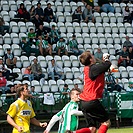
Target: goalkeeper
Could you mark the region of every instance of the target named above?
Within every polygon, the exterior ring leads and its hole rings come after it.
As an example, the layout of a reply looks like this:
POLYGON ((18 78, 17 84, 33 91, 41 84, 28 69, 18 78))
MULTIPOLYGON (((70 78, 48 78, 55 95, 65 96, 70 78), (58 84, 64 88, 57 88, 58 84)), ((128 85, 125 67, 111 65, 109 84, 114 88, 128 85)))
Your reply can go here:
POLYGON ((78 125, 78 116, 83 115, 82 111, 78 111, 78 105, 80 90, 78 89, 74 89, 76 88, 72 89, 70 92, 70 95, 71 101, 67 104, 65 106, 62 110, 53 116, 48 125, 45 131, 43 132, 45 133, 49 133, 51 129, 58 120, 59 122, 59 126, 58 133, 65 133, 66 130, 70 130, 73 131, 77 129, 78 125))
POLYGON ((82 53, 79 59, 80 59, 80 62, 85 66, 84 69, 84 87, 82 92, 79 96, 79 97, 81 101, 82 109, 87 122, 87 127, 89 128, 83 128, 73 132, 68 130, 64 133, 95 133, 96 131, 96 122, 100 122, 101 124, 98 130, 98 133, 106 133, 110 125, 110 121, 108 113, 106 111, 99 100, 102 98, 103 91, 105 83, 104 84, 105 79, 104 75, 106 71, 107 72, 111 65, 111 63, 109 60, 109 54, 103 54, 103 60, 102 62, 97 64, 96 61, 95 57, 88 51, 82 53))

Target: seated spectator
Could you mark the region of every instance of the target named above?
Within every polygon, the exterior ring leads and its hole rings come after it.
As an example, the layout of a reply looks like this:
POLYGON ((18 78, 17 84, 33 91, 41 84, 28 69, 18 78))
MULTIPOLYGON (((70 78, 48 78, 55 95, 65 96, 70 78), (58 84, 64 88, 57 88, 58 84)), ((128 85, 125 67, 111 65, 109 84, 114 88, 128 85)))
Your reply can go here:
POLYGON ((6 33, 10 33, 9 32, 10 27, 6 25, 5 26, 5 22, 3 18, 1 16, 0 19, 0 35, 1 33, 3 37, 6 33))
POLYGON ((82 20, 82 13, 81 6, 78 6, 76 10, 73 12, 72 17, 72 21, 74 22, 78 22, 79 24, 82 20))
POLYGON ((6 86, 7 82, 6 78, 3 76, 2 71, 0 71, 0 90, 2 90, 2 92, 4 95, 6 91, 10 89, 10 88, 6 86))
POLYGON ((4 62, 2 57, 0 57, 0 70, 2 73, 2 75, 4 78, 5 76, 8 81, 9 79, 10 72, 7 67, 7 66, 4 62))
POLYGON ((123 9, 123 13, 124 19, 123 20, 125 24, 125 22, 132 23, 132 14, 131 16, 132 11, 130 11, 129 6, 125 6, 124 11, 123 9))
POLYGON ((54 15, 53 10, 51 7, 51 5, 52 4, 48 3, 46 8, 44 10, 45 21, 49 23, 52 22, 56 22, 56 19, 54 15))
POLYGON ((62 38, 64 37, 60 37, 59 41, 57 42, 56 47, 55 49, 59 56, 61 55, 61 51, 62 53, 63 54, 68 55, 68 53, 66 47, 66 43, 64 39, 62 38))
POLYGON ((130 81, 129 84, 128 88, 125 88, 127 92, 133 92, 133 82, 130 81))
POLYGON ((41 54, 45 56, 49 54, 50 55, 52 55, 52 48, 51 44, 49 44, 46 38, 48 36, 44 36, 43 40, 41 36, 39 36, 37 41, 38 45, 42 45, 40 47, 41 54))
POLYGON ((110 12, 114 13, 115 11, 114 7, 111 5, 110 4, 108 0, 98 0, 98 6, 96 6, 95 5, 94 10, 98 12, 103 12, 107 13, 110 12))
POLYGON ((125 67, 127 67, 129 64, 129 55, 126 47, 124 45, 122 52, 121 50, 120 56, 118 62, 119 65, 121 66, 121 65, 125 67))
POLYGON ((60 36, 61 32, 57 29, 56 30, 55 25, 52 25, 51 32, 50 31, 51 42, 52 44, 57 43, 58 40, 59 42, 59 38, 62 36, 60 36))
POLYGON ((25 68, 23 78, 25 79, 26 78, 27 80, 27 77, 29 81, 30 81, 34 80, 34 76, 31 72, 31 66, 29 66, 25 68))
POLYGON ((92 11, 92 7, 90 5, 86 5, 83 11, 82 17, 85 23, 86 22, 87 23, 91 21, 94 22, 95 22, 95 21, 92 11))
POLYGON ((34 5, 32 6, 31 7, 29 11, 30 17, 30 21, 33 21, 35 16, 35 6, 34 5))
POLYGON ((15 57, 14 56, 12 52, 11 54, 11 49, 9 48, 8 47, 7 52, 4 56, 5 64, 9 67, 7 68, 14 69, 12 68, 16 67, 17 58, 15 57))
POLYGON ((102 53, 100 46, 99 48, 98 46, 97 51, 94 55, 94 57, 99 59, 102 60, 103 55, 103 51, 102 53))
POLYGON ((43 20, 44 20, 44 15, 43 10, 41 6, 41 3, 39 2, 38 1, 37 6, 35 9, 35 14, 38 14, 40 19, 43 20))
POLYGON ((62 99, 64 103, 67 103, 70 97, 69 96, 70 89, 69 89, 67 84, 64 84, 64 86, 60 91, 60 97, 59 98, 62 102, 62 99))
POLYGON ((51 39, 48 34, 51 30, 50 28, 42 25, 39 25, 39 28, 38 28, 36 36, 39 37, 37 36, 42 36, 43 39, 44 37, 45 35, 47 40, 51 45, 51 39))
POLYGON ((28 40, 27 42, 26 37, 22 37, 22 41, 20 42, 20 46, 25 53, 26 51, 26 56, 30 57, 29 56, 32 54, 30 53, 35 53, 36 58, 40 53, 38 49, 36 48, 32 48, 31 45, 32 45, 28 40))
POLYGON ((54 81, 55 79, 56 74, 58 77, 58 79, 64 79, 64 75, 62 67, 57 64, 53 58, 50 63, 48 65, 48 73, 49 77, 53 79, 54 81))
POLYGON ((76 35, 72 35, 72 40, 69 41, 70 49, 74 54, 74 55, 78 56, 82 54, 83 52, 83 51, 78 49, 78 43, 76 39, 76 35))
POLYGON ((130 40, 129 36, 126 36, 126 40, 123 44, 123 47, 126 47, 128 51, 129 47, 132 47, 133 46, 131 41, 130 40))
POLYGON ((14 102, 16 99, 17 98, 16 94, 17 96, 16 91, 14 86, 16 85, 9 85, 6 87, 10 87, 9 88, 6 92, 6 101, 9 107, 10 105, 10 104, 14 102))
POLYGON ((31 43, 35 44, 36 42, 36 33, 35 33, 33 28, 30 28, 30 32, 28 34, 28 38, 30 42, 31 43))
POLYGON ((38 29, 39 29, 39 26, 42 25, 43 25, 43 20, 39 18, 39 15, 37 14, 35 14, 35 16, 32 22, 35 24, 35 28, 38 29))
POLYGON ((34 80, 35 79, 39 81, 40 79, 45 77, 46 76, 42 73, 42 69, 41 66, 38 62, 37 58, 34 58, 33 61, 34 62, 31 66, 31 72, 34 76, 34 80))
POLYGON ((129 65, 133 67, 133 47, 129 47, 128 53, 129 55, 129 65))
POLYGON ((26 9, 23 3, 21 3, 20 6, 19 10, 18 8, 18 13, 16 17, 23 18, 24 18, 25 22, 26 21, 30 20, 30 15, 28 11, 26 9))
POLYGON ((107 90, 111 92, 113 92, 115 90, 119 92, 121 92, 122 88, 123 89, 118 83, 118 78, 115 77, 109 69, 108 72, 108 73, 105 77, 105 82, 107 85, 107 90))
POLYGON ((74 89, 82 90, 78 87, 78 84, 74 84, 74 89))

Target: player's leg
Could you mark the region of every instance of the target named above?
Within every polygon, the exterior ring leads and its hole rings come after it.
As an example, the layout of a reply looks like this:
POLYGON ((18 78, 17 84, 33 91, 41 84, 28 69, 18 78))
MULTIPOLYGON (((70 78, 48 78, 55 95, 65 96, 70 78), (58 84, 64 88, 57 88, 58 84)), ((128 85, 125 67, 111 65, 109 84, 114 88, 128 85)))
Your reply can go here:
POLYGON ((88 128, 84 128, 74 131, 67 130, 65 133, 96 133, 96 128, 95 127, 92 127, 88 128))
POLYGON ((110 120, 105 121, 107 122, 102 123, 100 127, 99 128, 98 133, 106 133, 108 129, 111 124, 110 120))

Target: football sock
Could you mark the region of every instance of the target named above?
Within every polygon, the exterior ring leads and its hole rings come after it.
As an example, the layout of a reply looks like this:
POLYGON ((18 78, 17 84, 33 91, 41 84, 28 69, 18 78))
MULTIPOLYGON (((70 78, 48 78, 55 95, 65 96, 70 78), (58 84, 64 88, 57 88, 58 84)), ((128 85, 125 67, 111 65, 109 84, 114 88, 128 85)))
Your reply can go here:
POLYGON ((106 125, 101 125, 99 128, 98 133, 106 133, 108 129, 108 126, 106 125))
POLYGON ((84 128, 77 130, 76 133, 91 133, 91 130, 88 128, 84 128))

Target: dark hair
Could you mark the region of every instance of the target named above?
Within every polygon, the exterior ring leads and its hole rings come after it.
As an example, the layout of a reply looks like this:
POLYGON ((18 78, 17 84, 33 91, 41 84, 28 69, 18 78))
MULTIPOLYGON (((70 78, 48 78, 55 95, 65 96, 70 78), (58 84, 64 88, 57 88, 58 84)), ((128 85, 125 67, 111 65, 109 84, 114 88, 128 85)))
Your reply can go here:
POLYGON ((68 87, 68 85, 66 84, 64 84, 64 87, 68 87))
POLYGON ((83 52, 80 56, 80 58, 79 58, 81 63, 86 66, 90 65, 91 61, 90 60, 92 57, 90 52, 88 51, 83 52))
POLYGON ((38 1, 37 6, 40 4, 41 5, 40 1, 39 3, 38 1))

